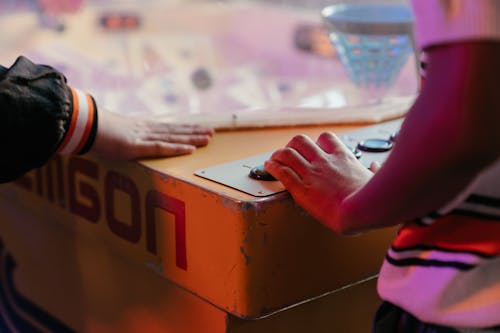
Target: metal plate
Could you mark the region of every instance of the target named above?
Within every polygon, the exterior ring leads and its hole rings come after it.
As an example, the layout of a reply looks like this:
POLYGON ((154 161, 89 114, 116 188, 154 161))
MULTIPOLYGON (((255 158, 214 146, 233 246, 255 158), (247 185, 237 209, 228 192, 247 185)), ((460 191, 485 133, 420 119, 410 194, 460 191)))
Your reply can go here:
POLYGON ((262 164, 271 156, 272 152, 258 155, 235 161, 195 171, 195 175, 214 181, 254 196, 259 197, 269 196, 286 190, 280 181, 261 181, 253 179, 249 175, 251 169, 262 164))

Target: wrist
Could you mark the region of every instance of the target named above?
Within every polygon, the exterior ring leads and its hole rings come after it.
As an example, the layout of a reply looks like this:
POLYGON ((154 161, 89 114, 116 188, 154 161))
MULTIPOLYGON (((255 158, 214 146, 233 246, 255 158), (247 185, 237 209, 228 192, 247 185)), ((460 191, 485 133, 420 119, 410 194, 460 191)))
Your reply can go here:
POLYGON ((61 141, 56 152, 61 155, 76 154, 84 154, 89 150, 94 142, 96 136, 98 123, 97 114, 97 107, 94 99, 90 94, 81 92, 77 89, 70 87, 72 104, 71 113, 69 124, 66 129, 66 132, 61 141))

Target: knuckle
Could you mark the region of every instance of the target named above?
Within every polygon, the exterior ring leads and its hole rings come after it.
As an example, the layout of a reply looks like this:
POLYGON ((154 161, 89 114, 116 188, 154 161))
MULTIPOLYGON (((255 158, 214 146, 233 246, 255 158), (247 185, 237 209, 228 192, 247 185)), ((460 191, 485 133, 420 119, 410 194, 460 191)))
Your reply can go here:
POLYGON ((308 141, 308 137, 307 136, 303 134, 299 134, 299 135, 294 136, 290 142, 291 145, 300 144, 302 144, 308 141))

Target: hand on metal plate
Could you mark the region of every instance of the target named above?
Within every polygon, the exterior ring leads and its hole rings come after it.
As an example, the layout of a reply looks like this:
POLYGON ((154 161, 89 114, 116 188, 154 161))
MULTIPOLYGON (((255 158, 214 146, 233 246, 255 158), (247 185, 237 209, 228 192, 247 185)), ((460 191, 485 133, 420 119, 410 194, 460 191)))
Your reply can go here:
POLYGON ((339 207, 344 199, 356 191, 371 178, 372 172, 362 165, 334 133, 324 133, 319 136, 317 142, 313 142, 309 137, 302 135, 295 136, 286 147, 275 151, 269 160, 265 162, 265 168, 276 178, 280 180, 293 197, 297 203, 314 217, 327 226, 337 232, 342 233, 345 228, 339 222, 339 207))

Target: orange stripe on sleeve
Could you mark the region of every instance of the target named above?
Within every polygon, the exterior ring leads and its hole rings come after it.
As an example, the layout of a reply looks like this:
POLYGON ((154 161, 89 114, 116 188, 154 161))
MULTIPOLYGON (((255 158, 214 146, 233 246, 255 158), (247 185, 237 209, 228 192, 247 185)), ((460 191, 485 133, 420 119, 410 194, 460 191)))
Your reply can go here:
POLYGON ((95 111, 93 102, 91 97, 89 94, 85 94, 87 100, 89 111, 87 120, 84 133, 76 149, 75 148, 75 152, 80 152, 83 148, 89 137, 92 127, 95 116, 95 111))

